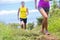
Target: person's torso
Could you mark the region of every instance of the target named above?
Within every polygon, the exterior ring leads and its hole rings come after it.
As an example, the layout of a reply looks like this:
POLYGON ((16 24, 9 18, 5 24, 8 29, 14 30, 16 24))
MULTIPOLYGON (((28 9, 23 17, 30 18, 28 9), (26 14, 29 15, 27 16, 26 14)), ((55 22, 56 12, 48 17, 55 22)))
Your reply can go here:
POLYGON ((20 7, 20 12, 19 17, 22 18, 27 18, 27 13, 26 15, 27 11, 27 8, 25 7, 20 7))
POLYGON ((50 7, 49 1, 47 1, 47 2, 43 0, 39 0, 38 8, 39 7, 50 7))

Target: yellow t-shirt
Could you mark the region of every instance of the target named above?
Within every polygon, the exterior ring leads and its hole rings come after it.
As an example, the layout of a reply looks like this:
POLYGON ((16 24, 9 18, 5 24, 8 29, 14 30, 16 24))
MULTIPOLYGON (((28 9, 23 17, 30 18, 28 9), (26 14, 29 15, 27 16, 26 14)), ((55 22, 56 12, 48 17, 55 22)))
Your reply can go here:
POLYGON ((20 18, 24 18, 22 19, 27 18, 27 13, 26 15, 27 11, 27 8, 25 7, 20 7, 19 19, 20 18))

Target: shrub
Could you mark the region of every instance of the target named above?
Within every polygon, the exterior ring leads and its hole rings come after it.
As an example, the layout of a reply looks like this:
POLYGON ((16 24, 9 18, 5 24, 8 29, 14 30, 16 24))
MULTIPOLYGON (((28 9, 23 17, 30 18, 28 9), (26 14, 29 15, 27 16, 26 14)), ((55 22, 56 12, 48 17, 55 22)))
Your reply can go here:
POLYGON ((37 18, 37 25, 41 25, 42 23, 43 18, 41 17, 39 18, 37 18))
POLYGON ((31 30, 34 28, 34 23, 28 23, 28 29, 31 30))

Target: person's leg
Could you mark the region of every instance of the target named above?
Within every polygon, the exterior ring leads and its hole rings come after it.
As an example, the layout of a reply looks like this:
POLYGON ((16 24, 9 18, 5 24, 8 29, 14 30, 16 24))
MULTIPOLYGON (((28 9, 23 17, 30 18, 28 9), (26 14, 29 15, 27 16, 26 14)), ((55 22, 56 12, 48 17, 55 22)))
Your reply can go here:
POLYGON ((26 29, 26 24, 23 19, 21 23, 21 28, 24 29, 26 29))
POLYGON ((43 17, 42 28, 42 32, 44 32, 44 28, 46 27, 47 29, 47 24, 45 24, 48 17, 47 13, 45 12, 43 8, 42 8, 38 11, 41 13, 43 17))
POLYGON ((45 18, 44 21, 44 27, 47 32, 48 30, 48 18, 45 18))
POLYGON ((48 31, 48 19, 46 19, 45 22, 45 30, 48 31))
POLYGON ((25 19, 24 20, 24 29, 26 29, 27 18, 25 19))
MULTIPOLYGON (((45 27, 45 34, 50 35, 48 31, 48 19, 49 18, 45 19, 44 25, 45 27)), ((43 8, 47 15, 48 15, 49 11, 49 8, 43 8)))
POLYGON ((22 24, 21 28, 23 28, 24 30, 25 24, 24 26, 24 21, 22 19, 22 24))
POLYGON ((22 30, 23 28, 23 21, 21 21, 21 24, 20 22, 21 25, 22 30))
POLYGON ((20 25, 23 30, 23 22, 21 17, 20 19, 20 25))
POLYGON ((46 35, 50 35, 50 33, 48 31, 48 17, 45 21, 45 26, 44 24, 45 28, 45 33, 46 35))
POLYGON ((24 29, 26 29, 26 23, 24 23, 24 29))
POLYGON ((44 18, 42 21, 42 27, 41 31, 43 34, 44 30, 44 18))
POLYGON ((23 25, 21 25, 22 30, 23 29, 23 25))

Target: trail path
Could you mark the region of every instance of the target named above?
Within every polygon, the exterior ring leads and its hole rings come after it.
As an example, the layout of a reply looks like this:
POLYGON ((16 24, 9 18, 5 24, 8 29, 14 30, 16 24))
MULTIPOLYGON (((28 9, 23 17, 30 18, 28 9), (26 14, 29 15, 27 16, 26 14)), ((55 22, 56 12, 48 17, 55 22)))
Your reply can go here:
POLYGON ((40 35, 39 38, 38 36, 36 40, 60 40, 60 39, 57 39, 57 37, 53 35, 40 35))

